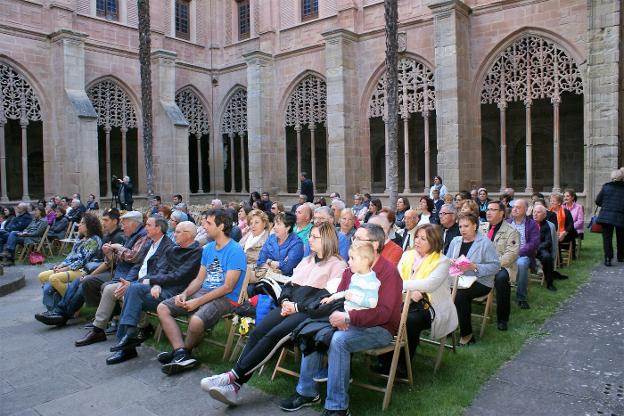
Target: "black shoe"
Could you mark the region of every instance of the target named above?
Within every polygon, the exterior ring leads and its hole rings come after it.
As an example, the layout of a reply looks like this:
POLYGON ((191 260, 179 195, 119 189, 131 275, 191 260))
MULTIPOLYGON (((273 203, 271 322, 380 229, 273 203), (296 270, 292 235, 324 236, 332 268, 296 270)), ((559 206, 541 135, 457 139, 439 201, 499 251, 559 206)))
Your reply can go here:
POLYGON ((55 326, 61 326, 66 324, 69 318, 55 312, 47 311, 45 312, 36 314, 35 319, 47 325, 55 326))
POLYGON ((552 284, 551 284, 547 286, 547 288, 549 291, 553 291, 553 292, 557 291, 557 288, 552 284))
MULTIPOLYGON (((379 375, 385 376, 389 376, 390 369, 389 365, 385 364, 381 362, 376 362, 378 363, 373 364, 369 367, 371 371, 379 375)), ((403 364, 399 363, 397 367, 395 376, 401 379, 407 379, 407 371, 403 364)), ((349 381, 352 382, 352 379, 349 381)))
POLYGON ((161 369, 164 374, 171 375, 183 372, 194 368, 198 365, 198 361, 194 358, 191 355, 188 351, 182 348, 174 352, 174 356, 172 361, 168 364, 164 364, 161 369))
POLYGON ((508 323, 506 322, 500 321, 502 322, 498 322, 497 329, 501 331, 507 331, 508 329, 508 323))
POLYGON ((138 356, 136 349, 129 349, 127 350, 123 350, 116 352, 107 358, 106 361, 107 365, 112 365, 120 363, 129 360, 138 356))
POLYGON ((119 342, 119 343, 110 348, 111 352, 134 349, 136 347, 142 345, 142 340, 138 339, 135 335, 130 335, 126 334, 119 342))
POLYGON ((319 394, 314 397, 308 397, 300 395, 298 393, 294 393, 296 394, 287 399, 281 401, 279 406, 281 410, 287 411, 289 412, 296 411, 304 407, 311 406, 315 404, 320 402, 320 398, 319 394))
POLYGON ((343 410, 332 410, 324 409, 322 416, 351 416, 349 409, 343 410))
POLYGON ((116 319, 109 321, 109 324, 105 330, 106 335, 112 335, 116 334, 118 327, 118 320, 116 319))
POLYGON ((7 267, 15 266, 13 265, 15 264, 13 258, 5 258, 3 262, 2 261, 2 266, 7 267))
POLYGON ((89 345, 94 343, 106 341, 107 337, 103 330, 95 331, 97 330, 91 330, 81 339, 75 341, 75 346, 78 347, 89 345))
POLYGON ((150 338, 154 335, 155 331, 154 326, 153 328, 152 324, 148 324, 147 326, 143 328, 139 328, 135 337, 143 342, 150 338))
POLYGON ((559 271, 554 271, 553 274, 553 278, 556 279, 561 280, 565 280, 569 278, 567 275, 564 275, 558 272, 559 271))
POLYGON ((605 259, 604 262, 605 266, 609 267, 613 265, 612 264, 611 259, 605 259))
POLYGON ((518 301, 518 305, 520 309, 530 309, 530 307, 527 301, 518 301))
POLYGON ((157 360, 162 364, 168 364, 172 361, 174 356, 174 352, 172 351, 163 351, 165 352, 160 352, 157 356, 157 360))
POLYGON ((620 263, 623 263, 624 261, 624 259, 619 258, 616 260, 620 263))

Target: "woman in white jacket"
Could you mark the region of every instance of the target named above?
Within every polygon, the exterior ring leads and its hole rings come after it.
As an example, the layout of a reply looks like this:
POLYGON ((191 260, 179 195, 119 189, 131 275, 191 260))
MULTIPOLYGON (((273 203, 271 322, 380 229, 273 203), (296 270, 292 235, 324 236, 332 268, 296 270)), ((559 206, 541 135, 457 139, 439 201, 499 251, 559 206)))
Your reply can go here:
MULTIPOLYGON (((407 321, 407 332, 410 357, 413 357, 419 341, 422 330, 431 329, 431 335, 433 339, 440 339, 454 331, 458 325, 458 318, 456 309, 451 296, 451 292, 449 274, 450 260, 442 254, 443 244, 440 226, 432 224, 423 224, 417 227, 415 234, 414 249, 404 253, 399 266, 399 272, 404 280, 402 289, 411 291, 411 301, 407 321)), ((387 373, 391 359, 391 355, 380 357, 378 372, 387 373)), ((398 372, 402 373, 405 369, 399 368, 398 372)), ((400 365, 405 361, 399 360, 400 365)))

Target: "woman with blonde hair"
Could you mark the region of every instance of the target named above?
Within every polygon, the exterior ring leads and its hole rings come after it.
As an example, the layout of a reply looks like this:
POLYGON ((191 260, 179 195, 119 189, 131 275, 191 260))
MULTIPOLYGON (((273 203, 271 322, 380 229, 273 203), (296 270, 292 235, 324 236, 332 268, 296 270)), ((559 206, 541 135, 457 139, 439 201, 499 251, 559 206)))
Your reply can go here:
POLYGON ((241 387, 250 380, 255 370, 267 362, 283 343, 289 340, 290 333, 302 322, 308 318, 307 308, 313 302, 326 297, 328 292, 334 293, 347 266, 340 256, 338 239, 334 226, 328 223, 322 223, 312 228, 309 235, 309 242, 312 254, 304 258, 294 270, 292 280, 285 285, 278 300, 279 307, 272 310, 252 332, 246 345, 233 369, 228 372, 202 379, 201 387, 211 395, 214 399, 230 405, 237 404, 241 387))
POLYGON ((261 250, 269 235, 268 228, 269 223, 267 214, 265 212, 256 209, 249 212, 246 222, 247 222, 249 230, 239 242, 245 252, 247 259, 247 276, 250 276, 250 283, 255 283, 257 279, 252 269, 258 259, 261 250))

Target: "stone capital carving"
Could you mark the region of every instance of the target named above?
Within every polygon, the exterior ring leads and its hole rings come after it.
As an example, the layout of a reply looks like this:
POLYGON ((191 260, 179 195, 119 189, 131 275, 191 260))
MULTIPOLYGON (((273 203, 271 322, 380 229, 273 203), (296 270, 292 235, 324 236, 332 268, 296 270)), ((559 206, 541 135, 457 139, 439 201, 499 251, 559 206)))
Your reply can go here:
POLYGON ((88 34, 81 32, 74 31, 66 28, 62 28, 58 30, 49 34, 48 33, 48 38, 54 43, 61 41, 68 40, 76 42, 83 43, 89 36, 88 34))
POLYGON ((448 17, 453 10, 467 17, 473 10, 461 0, 432 0, 429 5, 434 17, 448 17))
POLYGON ((265 52, 259 51, 253 51, 242 55, 248 66, 254 65, 258 65, 265 66, 272 63, 274 60, 273 55, 265 52))
POLYGON ((321 37, 322 35, 328 43, 336 43, 340 41, 345 41, 354 42, 358 40, 359 36, 355 33, 351 31, 344 29, 334 29, 321 33, 321 37))

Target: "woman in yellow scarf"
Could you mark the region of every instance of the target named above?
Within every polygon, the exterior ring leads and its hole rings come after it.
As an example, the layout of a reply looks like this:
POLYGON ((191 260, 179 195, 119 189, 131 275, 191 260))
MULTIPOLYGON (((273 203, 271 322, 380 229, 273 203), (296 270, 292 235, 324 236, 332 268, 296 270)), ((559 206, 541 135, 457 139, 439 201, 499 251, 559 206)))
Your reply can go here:
MULTIPOLYGON (((411 291, 412 301, 407 321, 408 342, 410 354, 412 358, 418 345, 421 331, 425 329, 431 329, 431 335, 433 339, 440 339, 457 329, 458 323, 457 311, 451 297, 449 271, 450 260, 442 254, 443 244, 440 226, 431 224, 423 224, 417 227, 415 234, 414 250, 410 250, 404 254, 399 265, 399 271, 403 280, 403 289, 411 291)), ((385 355, 380 358, 375 370, 381 373, 388 373, 391 356, 385 355)), ((399 367, 398 374, 405 373, 405 369, 399 367)), ((399 360, 400 365, 405 361, 399 360)))

